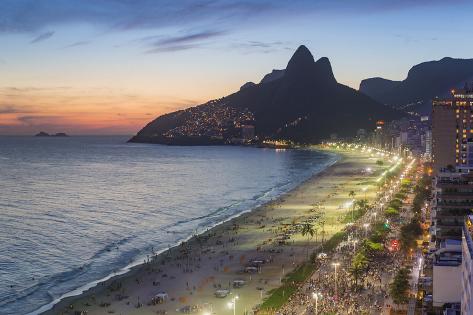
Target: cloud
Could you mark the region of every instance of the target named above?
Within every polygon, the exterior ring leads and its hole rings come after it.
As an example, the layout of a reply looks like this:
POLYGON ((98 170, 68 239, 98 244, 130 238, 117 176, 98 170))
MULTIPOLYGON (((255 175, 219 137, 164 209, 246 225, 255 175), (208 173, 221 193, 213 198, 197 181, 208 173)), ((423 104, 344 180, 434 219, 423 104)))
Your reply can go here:
POLYGON ((0 115, 5 114, 26 114, 31 113, 33 112, 35 107, 25 104, 21 104, 21 105, 13 103, 2 103, 4 104, 0 104, 0 115))
POLYGON ((7 114, 20 113, 23 111, 13 105, 0 105, 0 114, 7 114))
POLYGON ((243 53, 269 53, 282 50, 293 50, 294 44, 290 42, 286 41, 274 41, 270 42, 256 41, 248 41, 246 42, 238 42, 231 45, 231 47, 235 49, 239 49, 243 51, 243 53))
POLYGON ((152 0, 80 0, 0 0, 0 32, 32 32, 63 24, 77 23, 93 25, 116 30, 153 29, 170 26, 197 25, 201 26, 205 25, 241 27, 245 21, 254 17, 269 16, 274 12, 285 15, 293 15, 311 12, 330 12, 336 14, 357 13, 355 14, 407 9, 414 7, 441 6, 456 6, 468 3, 467 0, 446 1, 442 0, 400 0, 396 1, 388 0, 361 0, 357 1, 335 0, 260 0, 256 1, 246 0, 152 0))
POLYGON ((54 91, 69 90, 73 88, 69 86, 63 86, 43 87, 35 87, 31 86, 21 87, 11 86, 8 86, 4 87, 0 87, 0 94, 5 93, 19 93, 40 92, 45 92, 54 91))
POLYGON ((253 1, 223 0, 157 0, 104 0, 100 1, 92 0, 77 1, 73 0, 1 0, 0 5, 0 32, 31 32, 62 24, 88 24, 116 30, 151 29, 162 27, 180 25, 191 25, 202 23, 212 25, 216 23, 224 24, 228 21, 240 20, 252 16, 259 15, 273 8, 272 1, 268 0, 253 1))
POLYGON ((204 46, 203 45, 206 41, 213 38, 225 35, 227 33, 223 31, 202 31, 193 33, 175 36, 167 37, 148 37, 141 39, 144 41, 152 42, 147 45, 153 47, 145 52, 150 53, 171 52, 191 49, 204 46), (161 38, 157 40, 154 39, 161 38))
POLYGON ((224 32, 218 31, 209 31, 205 32, 202 32, 180 36, 172 37, 157 41, 155 44, 157 46, 164 46, 169 45, 182 44, 208 39, 213 37, 220 36, 224 34, 224 32))
POLYGON ((63 48, 67 49, 68 48, 72 48, 80 46, 84 46, 89 44, 92 42, 90 41, 79 41, 72 43, 63 47, 63 48))
POLYGON ((437 41, 438 39, 438 37, 426 37, 418 36, 414 37, 409 34, 394 34, 394 38, 395 37, 401 40, 406 44, 416 43, 430 41, 437 41))
POLYGON ((43 33, 34 38, 30 41, 30 44, 34 44, 48 39, 52 37, 54 34, 54 32, 53 31, 49 31, 44 33, 43 33))
POLYGON ((43 125, 46 124, 53 124, 58 121, 62 121, 60 120, 64 117, 61 116, 47 115, 25 115, 21 116, 18 116, 17 119, 20 122, 29 126, 43 125))

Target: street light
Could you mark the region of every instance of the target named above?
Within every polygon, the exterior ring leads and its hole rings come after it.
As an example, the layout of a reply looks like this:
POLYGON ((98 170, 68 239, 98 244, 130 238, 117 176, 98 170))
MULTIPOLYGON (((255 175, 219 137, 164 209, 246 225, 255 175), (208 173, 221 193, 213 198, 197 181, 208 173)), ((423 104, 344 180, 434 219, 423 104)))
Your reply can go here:
POLYGON ((365 230, 365 237, 367 237, 367 230, 369 226, 369 225, 370 224, 367 223, 363 224, 363 226, 365 230))
POLYGON ((356 245, 358 242, 359 241, 355 239, 354 241, 353 239, 353 252, 357 251, 356 250, 356 245))
POLYGON ((227 304, 229 309, 233 309, 233 315, 237 314, 236 313, 236 302, 238 299, 238 295, 231 299, 233 300, 227 304))
POLYGON ((366 193, 366 192, 368 188, 367 187, 363 187, 362 190, 364 192, 364 196, 365 198, 363 199, 367 199, 367 197, 365 196, 367 196, 366 193))
POLYGON ((335 269, 335 295, 338 300, 338 292, 337 275, 337 269, 340 265, 340 263, 339 262, 335 262, 333 263, 332 264, 332 265, 335 269))
POLYGON ((375 222, 376 220, 377 212, 375 212, 373 213, 374 219, 375 222))
POLYGON ((313 292, 312 295, 313 299, 315 299, 315 315, 319 314, 318 313, 318 299, 321 298, 322 298, 322 294, 318 292, 313 292))
POLYGON ((232 298, 231 302, 228 302, 227 305, 229 309, 233 309, 233 315, 236 315, 236 302, 239 298, 238 296, 234 296, 236 297, 232 298))

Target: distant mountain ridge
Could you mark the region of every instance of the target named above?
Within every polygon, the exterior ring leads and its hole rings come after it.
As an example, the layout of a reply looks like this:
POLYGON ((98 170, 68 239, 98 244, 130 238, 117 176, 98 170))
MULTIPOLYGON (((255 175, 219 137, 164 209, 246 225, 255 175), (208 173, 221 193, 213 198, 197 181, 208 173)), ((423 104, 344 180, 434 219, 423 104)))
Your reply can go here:
POLYGON ((359 128, 373 129, 377 120, 390 120, 399 118, 403 115, 401 112, 380 104, 369 97, 353 89, 338 83, 334 77, 329 59, 324 56, 316 61, 306 46, 300 46, 289 61, 285 70, 274 70, 263 78, 259 84, 247 83, 237 92, 222 98, 195 107, 161 116, 151 122, 129 141, 174 144, 213 144, 226 143, 231 138, 240 136, 242 126, 253 125, 258 139, 282 139, 302 143, 315 143, 327 138, 333 133, 343 136, 353 136, 359 128))
POLYGON ((393 81, 377 77, 363 80, 360 84, 359 91, 384 104, 399 107, 404 107, 408 106, 413 109, 422 113, 426 113, 430 112, 431 100, 437 96, 440 97, 446 96, 452 88, 458 88, 463 87, 465 83, 473 79, 473 59, 457 59, 446 57, 440 60, 421 63, 412 67, 409 71, 406 79, 402 81, 393 81))

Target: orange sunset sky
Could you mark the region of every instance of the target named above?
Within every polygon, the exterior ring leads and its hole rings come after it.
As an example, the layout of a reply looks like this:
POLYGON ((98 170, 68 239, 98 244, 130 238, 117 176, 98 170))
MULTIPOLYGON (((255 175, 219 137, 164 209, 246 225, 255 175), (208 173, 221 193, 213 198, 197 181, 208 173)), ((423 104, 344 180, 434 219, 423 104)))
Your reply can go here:
POLYGON ((1 0, 0 8, 0 135, 66 132, 70 134, 134 134, 145 124, 161 114, 195 105, 230 94, 247 81, 259 82, 264 75, 274 69, 283 69, 298 45, 305 44, 316 58, 329 56, 337 81, 357 89, 361 79, 377 76, 398 80, 404 79, 410 67, 420 62, 450 57, 470 58, 473 44, 463 39, 470 37, 470 16, 473 6, 469 1, 442 1, 438 0, 400 1, 285 0, 236 1, 232 0, 198 1, 143 0, 131 1, 119 0, 91 1, 1 0), (445 14, 458 17, 455 23, 438 23, 445 14), (451 50, 453 42, 461 42, 461 49, 451 50))

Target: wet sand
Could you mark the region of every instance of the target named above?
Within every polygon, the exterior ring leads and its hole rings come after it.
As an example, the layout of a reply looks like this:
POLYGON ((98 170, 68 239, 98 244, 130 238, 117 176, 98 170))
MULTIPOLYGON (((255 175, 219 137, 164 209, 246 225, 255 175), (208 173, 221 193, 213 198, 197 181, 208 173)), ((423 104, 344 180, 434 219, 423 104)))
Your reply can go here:
MULTIPOLYGON (((296 225, 309 219, 316 223, 318 229, 317 238, 319 245, 323 235, 325 240, 329 239, 333 234, 343 229, 344 225, 341 220, 350 211, 342 206, 350 200, 348 194, 352 189, 357 194, 356 198, 373 199, 376 193, 376 186, 372 184, 381 171, 387 167, 376 165, 377 158, 370 158, 368 154, 356 152, 336 151, 342 156, 338 162, 274 201, 221 224, 198 236, 193 237, 189 241, 153 257, 150 262, 136 267, 127 273, 104 282, 78 296, 65 299, 43 314, 75 314, 80 311, 86 311, 88 315, 99 314, 182 314, 182 307, 189 306, 198 309, 197 314, 233 314, 228 304, 237 294, 236 314, 244 314, 262 302, 270 290, 279 287, 281 278, 307 259, 307 238, 302 236, 296 229, 296 225), (153 305, 153 299, 157 294, 164 292, 167 296, 165 303, 153 305), (217 289, 229 289, 231 294, 223 298, 214 297, 217 289), (233 288, 233 280, 242 280, 246 283, 240 288, 233 288), (363 171, 369 166, 374 172, 368 175, 363 171), (361 191, 364 186, 368 188, 366 192, 361 191)), ((311 248, 316 245, 315 238, 310 243, 311 248)))

